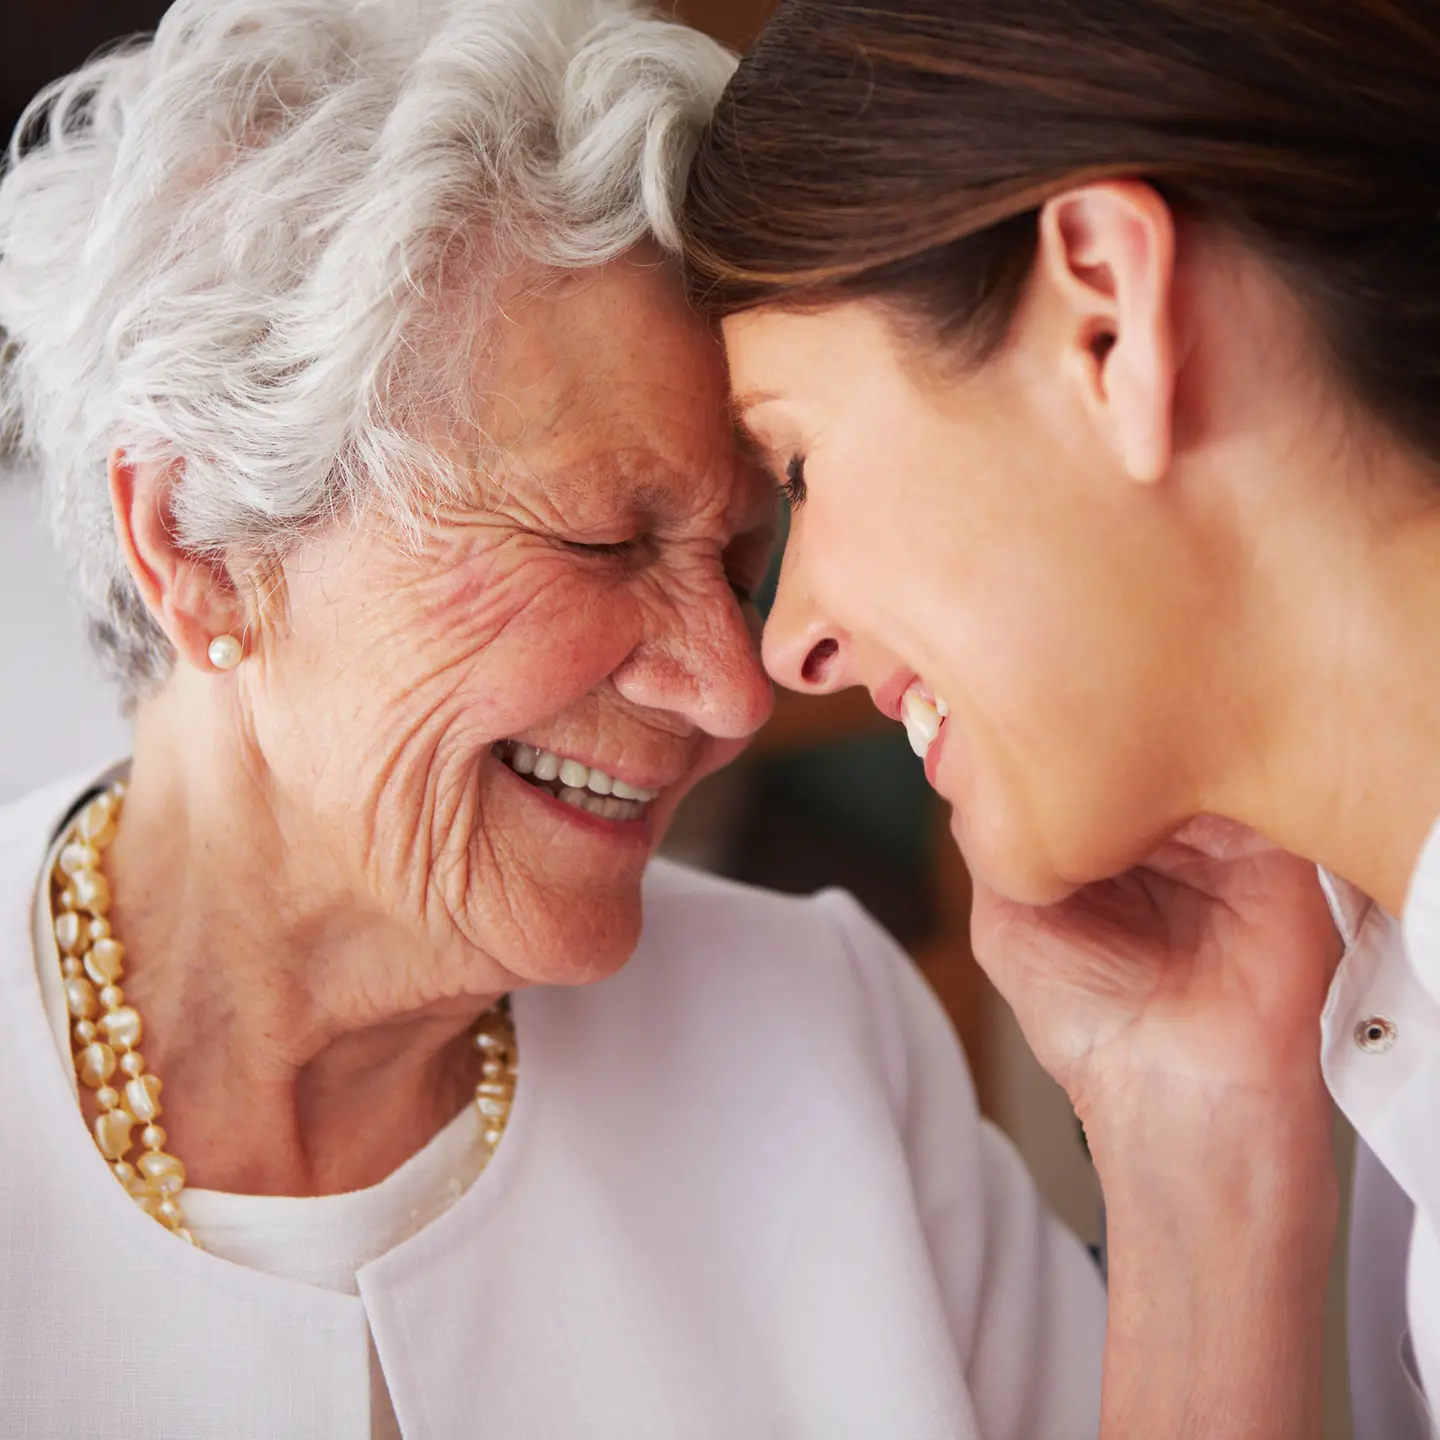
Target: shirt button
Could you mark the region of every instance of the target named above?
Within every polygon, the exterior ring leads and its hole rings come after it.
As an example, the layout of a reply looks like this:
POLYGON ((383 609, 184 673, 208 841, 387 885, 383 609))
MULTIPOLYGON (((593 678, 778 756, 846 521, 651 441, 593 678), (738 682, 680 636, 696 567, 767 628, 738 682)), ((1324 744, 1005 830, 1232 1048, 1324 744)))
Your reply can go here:
POLYGON ((1363 1051, 1370 1054, 1384 1053, 1393 1047, 1398 1037, 1398 1030, 1393 1021, 1384 1016, 1374 1015, 1362 1019, 1356 1027, 1354 1034, 1357 1046, 1363 1051))

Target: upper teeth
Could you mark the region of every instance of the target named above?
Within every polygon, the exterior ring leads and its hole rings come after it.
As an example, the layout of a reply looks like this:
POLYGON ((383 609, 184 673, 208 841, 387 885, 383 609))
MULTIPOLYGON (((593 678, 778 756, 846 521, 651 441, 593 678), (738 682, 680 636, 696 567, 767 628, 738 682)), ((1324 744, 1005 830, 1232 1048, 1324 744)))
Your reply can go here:
POLYGON ((902 717, 910 744, 917 756, 924 759, 931 745, 939 733, 942 720, 949 715, 949 708, 941 699, 932 702, 912 688, 906 691, 902 700, 902 717))
POLYGON ((660 792, 636 787, 573 759, 567 758, 517 742, 508 758, 510 766, 522 775, 533 775, 536 780, 557 781, 566 789, 587 790, 598 796, 608 796, 627 801, 647 803, 657 799, 660 792))

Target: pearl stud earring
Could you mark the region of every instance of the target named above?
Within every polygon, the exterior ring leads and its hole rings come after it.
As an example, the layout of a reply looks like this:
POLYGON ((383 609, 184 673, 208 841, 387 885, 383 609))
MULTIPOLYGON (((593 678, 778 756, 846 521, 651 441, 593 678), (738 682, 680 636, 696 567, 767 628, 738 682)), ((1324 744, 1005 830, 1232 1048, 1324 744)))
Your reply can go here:
POLYGON ((208 657, 215 670, 228 671, 235 669, 240 663, 243 657, 243 648, 241 643, 236 637, 227 634, 217 636, 211 641, 208 650, 208 657))

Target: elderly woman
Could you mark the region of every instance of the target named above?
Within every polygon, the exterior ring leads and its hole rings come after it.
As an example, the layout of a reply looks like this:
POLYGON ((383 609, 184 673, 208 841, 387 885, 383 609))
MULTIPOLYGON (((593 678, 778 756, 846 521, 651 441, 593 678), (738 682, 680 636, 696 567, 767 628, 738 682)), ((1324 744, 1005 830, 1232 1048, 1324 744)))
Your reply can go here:
POLYGON ((769 487, 733 452, 720 348, 686 304, 666 253, 693 140, 732 65, 696 33, 600 0, 394 4, 344 0, 180 0, 151 43, 100 58, 41 98, 20 132, 0 192, 0 317, 10 340, 6 403, 40 469, 97 643, 135 709, 133 761, 41 792, 0 814, 0 950, 8 1084, 0 1121, 0 1430, 6 1435, 660 1437, 1081 1437, 1097 1429, 1102 1298, 1087 1256, 1044 1212, 1010 1150, 979 1122, 962 1060, 937 1008, 891 943, 843 896, 784 900, 651 863, 655 845, 688 788, 735 755, 769 712, 748 603, 772 544, 769 487))

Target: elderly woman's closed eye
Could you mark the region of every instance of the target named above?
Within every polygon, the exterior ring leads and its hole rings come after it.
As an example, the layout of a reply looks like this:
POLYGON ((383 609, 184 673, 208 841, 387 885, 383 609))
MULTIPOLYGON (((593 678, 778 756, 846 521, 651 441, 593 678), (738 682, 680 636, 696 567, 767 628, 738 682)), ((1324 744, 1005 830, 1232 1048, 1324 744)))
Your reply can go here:
POLYGON ((1079 1249, 1045 1217, 1009 1153, 979 1123, 955 1043, 903 956, 846 900, 784 901, 650 862, 684 793, 737 753, 771 708, 750 599, 773 549, 773 495, 734 447, 721 349, 676 278, 674 212, 697 135, 732 65, 711 41, 611 0, 391 4, 341 0, 179 0, 153 40, 100 58, 41 97, 20 130, 0 190, 0 320, 10 340, 3 399, 40 473, 95 639, 135 714, 134 758, 104 776, 79 776, 0 813, 0 961, 7 998, 0 1413, 5 1434, 658 1436, 1079 1435, 1095 1427, 1098 1285, 1079 1249))

